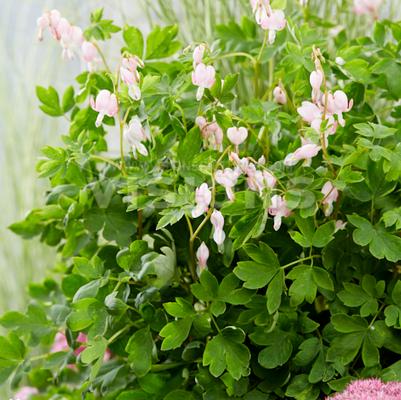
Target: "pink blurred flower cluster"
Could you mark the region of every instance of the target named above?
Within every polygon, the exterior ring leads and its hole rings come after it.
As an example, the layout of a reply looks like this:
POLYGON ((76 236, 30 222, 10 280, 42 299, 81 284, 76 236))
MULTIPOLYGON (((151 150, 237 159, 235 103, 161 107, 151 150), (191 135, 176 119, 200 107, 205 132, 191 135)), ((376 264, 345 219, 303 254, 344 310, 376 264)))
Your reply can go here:
POLYGON ((93 43, 87 41, 86 42, 81 28, 72 24, 65 18, 61 14, 58 10, 54 9, 46 12, 37 20, 38 31, 39 29, 38 36, 39 40, 43 39, 44 31, 48 30, 54 39, 59 42, 62 47, 62 52, 63 58, 72 59, 81 50, 82 59, 87 63, 89 69, 91 70, 95 63, 99 61, 97 50, 93 43))
POLYGON ((327 400, 401 400, 401 382, 392 382, 384 383, 378 379, 367 379, 365 380, 357 380, 348 385, 348 387, 342 392, 326 399, 327 400))
POLYGON ((251 5, 254 16, 257 23, 263 29, 268 31, 268 41, 270 44, 274 43, 276 36, 276 32, 284 29, 287 23, 284 12, 281 10, 276 10, 271 8, 270 0, 250 0, 251 5))
MULTIPOLYGON (((53 344, 50 350, 51 353, 62 352, 66 352, 70 350, 70 346, 69 345, 65 334, 59 331, 55 336, 53 344)), ((29 386, 23 386, 19 391, 15 393, 15 400, 29 400, 33 395, 40 394, 37 388, 29 386)), ((77 356, 85 350, 88 339, 85 333, 80 332, 77 337, 76 341, 79 345, 74 351, 74 355, 77 356)), ((111 351, 107 349, 104 355, 103 361, 106 362, 110 359, 112 355, 111 351)), ((68 364, 67 367, 72 370, 76 370, 75 364, 68 364)))

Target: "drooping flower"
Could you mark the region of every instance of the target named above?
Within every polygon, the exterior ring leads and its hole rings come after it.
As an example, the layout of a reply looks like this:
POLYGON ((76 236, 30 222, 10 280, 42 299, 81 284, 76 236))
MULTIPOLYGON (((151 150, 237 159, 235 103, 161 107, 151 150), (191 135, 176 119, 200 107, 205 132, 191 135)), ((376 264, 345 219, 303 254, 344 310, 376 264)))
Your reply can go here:
POLYGON ((286 20, 284 12, 281 10, 275 10, 269 9, 267 15, 262 20, 260 26, 264 29, 269 31, 269 35, 268 40, 270 44, 274 43, 276 36, 276 32, 283 30, 286 26, 286 20))
POLYGON ((208 183, 202 183, 195 191, 195 201, 196 205, 195 207, 192 211, 192 217, 195 218, 199 217, 199 216, 208 211, 212 196, 212 194, 207 184, 208 183))
POLYGON ((372 378, 373 379, 367 379, 357 380, 349 384, 343 392, 327 398, 327 400, 392 400, 401 399, 401 382, 393 382, 383 383, 381 380, 372 378))
POLYGON ((246 128, 242 127, 236 128, 238 127, 232 127, 227 130, 227 136, 230 141, 237 147, 241 144, 246 140, 248 136, 248 132, 246 128))
POLYGON ((337 188, 329 181, 327 181, 323 186, 321 190, 321 191, 324 196, 322 203, 324 207, 324 212, 326 216, 330 216, 333 211, 333 203, 338 200, 339 193, 337 188))
POLYGON ((205 45, 201 44, 197 46, 196 46, 193 53, 193 65, 195 69, 197 65, 202 63, 203 57, 206 49, 205 45))
POLYGON ((82 56, 83 59, 86 63, 89 71, 93 71, 95 65, 99 62, 98 51, 94 44, 88 41, 84 41, 81 46, 82 56))
POLYGON ((268 0, 250 0, 251 5, 253 14, 255 15, 255 19, 258 25, 260 25, 261 24, 263 19, 267 16, 267 11, 270 7, 270 1, 268 0))
POLYGON ((205 243, 203 241, 196 252, 198 276, 202 273, 201 272, 207 268, 207 263, 209 256, 209 250, 205 243))
POLYGON ((77 335, 76 341, 79 345, 80 344, 74 351, 74 355, 78 355, 84 351, 86 347, 87 340, 87 335, 81 332, 77 335))
POLYGON ((44 30, 48 28, 53 37, 57 40, 60 40, 60 37, 57 28, 59 22, 61 18, 61 14, 58 10, 54 9, 53 10, 45 12, 42 16, 37 19, 38 33, 38 39, 43 41, 43 34, 44 30))
POLYGON ((39 392, 37 388, 33 387, 25 386, 26 387, 22 387, 19 391, 15 393, 15 399, 18 400, 30 400, 32 395, 38 394, 39 392))
POLYGON ((347 222, 345 222, 341 220, 337 220, 335 223, 335 232, 336 232, 340 230, 344 230, 346 228, 347 222))
POLYGON ((239 176, 241 174, 236 170, 234 170, 230 168, 226 168, 223 170, 217 170, 215 174, 215 176, 216 182, 220 184, 225 188, 227 196, 229 200, 233 201, 235 196, 234 195, 233 188, 236 184, 239 176))
POLYGON ((321 70, 312 71, 310 75, 310 83, 312 87, 312 100, 315 102, 319 101, 319 100, 321 96, 321 91, 320 89, 323 82, 324 78, 323 72, 321 70))
POLYGON ((268 210, 268 213, 272 216, 274 216, 274 230, 277 231, 280 229, 282 221, 282 217, 287 217, 291 214, 291 210, 288 209, 286 201, 282 197, 278 195, 274 195, 271 199, 271 204, 268 210))
POLYGON ((246 170, 247 178, 247 183, 250 190, 259 192, 261 194, 265 188, 272 189, 275 187, 277 180, 269 171, 265 170, 261 171, 256 169, 254 164, 250 163, 246 170))
POLYGON ((197 116, 195 120, 196 125, 198 126, 202 133, 203 136, 203 130, 207 125, 207 121, 205 117, 201 116, 197 116))
POLYGON ((103 89, 98 94, 95 101, 92 97, 90 100, 90 103, 93 110, 99 112, 98 116, 96 120, 96 127, 99 127, 101 124, 105 115, 112 117, 116 115, 118 111, 118 104, 117 99, 115 94, 107 90, 103 89))
POLYGON ((284 105, 287 103, 287 97, 285 92, 280 86, 276 86, 273 91, 273 95, 276 102, 276 103, 284 105))
POLYGON ((335 60, 336 64, 341 66, 345 65, 346 61, 341 57, 336 57, 335 60))
POLYGON ((137 152, 144 156, 148 156, 148 150, 142 142, 151 140, 151 137, 149 131, 143 127, 141 122, 139 118, 135 115, 129 122, 128 126, 124 127, 123 135, 126 140, 131 147, 135 160, 137 157, 137 152))
POLYGON ((286 25, 286 21, 284 13, 282 10, 273 10, 270 5, 270 0, 250 0, 251 5, 254 16, 257 23, 259 25, 264 29, 269 31, 268 40, 271 45, 275 40, 276 32, 284 29, 286 25))
POLYGON ((370 15, 374 18, 378 18, 378 12, 382 2, 382 0, 354 0, 354 12, 359 15, 370 15))
POLYGON ((206 88, 210 89, 214 85, 215 81, 215 76, 216 72, 213 66, 207 66, 203 63, 199 63, 195 68, 192 74, 192 82, 195 86, 199 86, 198 87, 196 98, 199 102, 203 96, 204 91, 206 88))
POLYGON ((209 124, 203 116, 198 116, 195 121, 201 131, 202 137, 206 142, 206 146, 210 146, 212 149, 222 151, 222 145, 224 136, 223 131, 216 121, 212 121, 209 124))
POLYGON ((312 125, 318 123, 320 124, 322 120, 322 115, 323 113, 321 109, 315 104, 311 102, 307 101, 303 101, 301 106, 297 110, 298 114, 302 117, 304 121, 309 123, 312 125))
POLYGON ((225 239, 225 233, 223 229, 224 227, 224 218, 221 212, 217 210, 214 210, 211 216, 211 222, 214 228, 213 238, 216 244, 219 246, 223 244, 225 239))
POLYGON ((345 121, 343 117, 343 113, 351 110, 353 105, 353 100, 348 101, 347 95, 341 90, 336 90, 332 96, 331 93, 328 97, 328 112, 331 114, 336 114, 338 118, 338 121, 341 126, 345 126, 345 121))
POLYGON ((53 352, 67 351, 69 350, 69 346, 65 334, 61 333, 62 332, 57 332, 56 336, 55 336, 53 344, 50 351, 53 352))
POLYGON ((288 166, 292 166, 296 165, 299 161, 304 160, 305 165, 310 165, 313 157, 315 157, 319 152, 322 147, 302 138, 302 146, 297 149, 292 153, 288 154, 284 160, 284 165, 288 166))
POLYGON ((136 56, 131 57, 122 59, 122 64, 120 68, 120 75, 121 79, 128 87, 128 92, 130 97, 134 100, 140 100, 141 96, 141 91, 139 86, 140 80, 140 75, 137 68, 144 68, 144 63, 140 58, 136 56))
POLYGON ((60 43, 63 49, 62 55, 64 59, 72 59, 80 48, 84 40, 83 33, 81 28, 77 26, 71 25, 67 22, 62 24, 64 19, 62 18, 58 26, 58 28, 60 35, 60 43), (62 28, 59 27, 62 25, 62 28))
POLYGON ((64 59, 72 59, 77 51, 79 50, 84 40, 82 29, 80 27, 72 25, 66 18, 63 18, 58 10, 53 10, 44 13, 37 21, 38 31, 38 39, 43 40, 43 33, 45 29, 49 29, 51 34, 55 40, 59 41, 63 49, 62 55, 64 59))

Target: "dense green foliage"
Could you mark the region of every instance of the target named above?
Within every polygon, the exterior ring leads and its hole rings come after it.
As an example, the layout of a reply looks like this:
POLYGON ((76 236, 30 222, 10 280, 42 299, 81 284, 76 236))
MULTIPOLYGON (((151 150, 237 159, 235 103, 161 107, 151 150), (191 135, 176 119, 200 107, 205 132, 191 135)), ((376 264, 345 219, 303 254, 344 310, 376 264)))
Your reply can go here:
MULTIPOLYGON (((53 88, 36 88, 42 111, 52 116, 65 116, 70 122, 69 132, 62 136, 64 147, 45 147, 37 168, 40 176, 51 181, 44 208, 32 210, 25 219, 10 228, 25 239, 39 235, 43 242, 58 249, 59 257, 51 278, 29 286, 31 301, 25 312, 9 312, 0 318, 0 324, 11 332, 0 338, 0 381, 11 379, 12 387, 27 383, 40 391, 33 399, 206 399, 243 398, 249 400, 289 398, 312 400, 343 388, 353 377, 379 377, 385 380, 401 380, 401 284, 399 280, 401 253, 401 203, 399 194, 401 171, 400 132, 401 107, 395 104, 401 96, 399 52, 401 48, 401 25, 386 21, 375 23, 373 35, 348 41, 346 29, 331 36, 328 23, 310 15, 306 23, 297 15, 269 46, 262 38, 258 25, 248 18, 217 27, 217 39, 206 52, 205 60, 217 68, 217 81, 198 103, 195 99, 196 87, 191 83, 192 51, 177 41, 177 26, 156 27, 145 39, 137 28, 124 26, 122 54, 143 57, 145 65, 141 72, 141 101, 132 100, 127 88, 105 62, 103 69, 78 75, 76 84, 60 94, 53 88), (310 96, 309 74, 315 69, 311 54, 319 47, 328 89, 342 89, 355 104, 345 116, 346 124, 330 137, 328 146, 309 165, 284 166, 283 159, 300 145, 300 134, 313 140, 317 134, 302 121, 295 109, 310 96), (225 136, 223 153, 203 146, 201 133, 194 120, 201 115, 218 123, 224 132, 233 125, 247 126, 249 135, 239 154, 257 160, 264 155, 265 166, 278 180, 277 188, 251 192, 242 176, 237 183, 234 201, 228 201, 223 187, 214 182, 216 170, 232 166, 228 153, 234 149, 225 136), (127 147, 124 158, 108 158, 105 135, 116 135, 136 115, 152 134, 147 156, 134 157, 127 147), (103 89, 116 93, 120 110, 116 119, 106 116, 101 126, 95 127, 97 114, 87 103, 103 89), (199 218, 192 218, 195 189, 207 181, 213 192, 209 211, 199 218), (277 232, 268 213, 273 193, 283 195, 291 212, 277 232), (210 219, 214 206, 224 214, 227 237, 222 247, 213 243, 210 219), (325 216, 322 187, 329 179, 340 192, 331 215, 325 216), (203 241, 210 247, 208 267, 197 276, 195 251, 203 241), (51 348, 57 331, 65 333, 70 349, 52 353, 51 348), (281 106, 272 101, 272 90, 279 82, 286 91, 288 104, 281 106), (223 58, 240 66, 240 74, 218 75, 223 58), (252 81, 252 94, 237 96, 236 85, 252 81), (86 333, 88 340, 82 353, 76 353, 78 333, 86 333), (337 220, 348 221, 344 229, 339 229, 337 220), (103 359, 110 350, 111 360, 103 359)), ((120 34, 118 28, 96 11, 85 34, 88 40, 102 41, 120 34)))

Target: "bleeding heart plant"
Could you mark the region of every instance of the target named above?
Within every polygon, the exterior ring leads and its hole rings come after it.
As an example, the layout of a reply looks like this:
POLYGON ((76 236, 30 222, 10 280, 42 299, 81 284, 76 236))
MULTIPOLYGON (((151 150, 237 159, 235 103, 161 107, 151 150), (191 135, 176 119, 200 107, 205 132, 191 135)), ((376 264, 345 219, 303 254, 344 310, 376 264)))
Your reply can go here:
MULTIPOLYGON (((399 385, 382 382, 401 380, 401 283, 400 279, 401 244, 401 146, 400 23, 376 21, 373 33, 351 41, 347 30, 320 19, 308 1, 297 1, 286 9, 286 1, 252 0, 247 17, 217 27, 215 43, 194 43, 182 50, 176 26, 155 27, 145 40, 138 28, 127 25, 122 29, 123 49, 111 57, 104 54, 103 43, 122 30, 98 10, 92 13, 90 26, 83 31, 66 21, 57 10, 44 13, 38 21, 40 39, 48 31, 61 45, 66 59, 81 56, 85 69, 61 97, 54 87, 37 87, 41 110, 51 116, 67 118, 70 125, 61 147, 45 147, 37 166, 38 174, 50 182, 43 208, 32 210, 25 219, 12 225, 11 230, 25 238, 40 237, 41 241, 58 249, 56 266, 42 283, 29 285, 31 300, 25 312, 9 312, 0 318, 0 323, 10 334, 0 337, 0 382, 8 380, 21 399, 148 399, 180 400, 241 398, 246 400, 279 399, 315 400, 343 390, 355 378, 372 378, 352 384, 333 399, 351 399, 368 389, 372 400, 400 394, 399 385), (119 156, 108 153, 108 142, 119 141, 119 156)), ((355 16, 349 3, 350 18, 378 18, 379 1, 355 1, 355 16)))

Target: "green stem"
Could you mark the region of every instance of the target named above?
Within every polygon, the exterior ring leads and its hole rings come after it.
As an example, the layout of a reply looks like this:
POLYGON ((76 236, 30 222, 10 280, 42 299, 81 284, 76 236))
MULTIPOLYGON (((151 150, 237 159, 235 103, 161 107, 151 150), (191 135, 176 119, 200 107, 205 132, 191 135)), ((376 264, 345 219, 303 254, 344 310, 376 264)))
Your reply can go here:
POLYGON ((222 59, 236 57, 245 57, 251 60, 253 64, 256 64, 257 60, 251 55, 247 53, 243 52, 230 52, 232 53, 227 53, 219 56, 215 58, 218 59, 222 59))
POLYGON ((108 344, 109 345, 114 342, 117 338, 123 334, 128 330, 131 328, 132 324, 129 324, 127 325, 118 331, 107 340, 108 344))
POLYGON ((191 240, 194 234, 192 224, 188 215, 185 215, 185 216, 190 234, 189 245, 190 260, 189 265, 190 272, 193 280, 196 281, 197 279, 196 268, 196 264, 194 248, 194 242, 195 241, 191 240))
POLYGON ((268 38, 268 32, 266 29, 265 33, 261 48, 256 59, 256 62, 259 63, 262 56, 264 50, 267 44, 268 38))
POLYGON ((36 356, 30 358, 31 363, 32 362, 39 361, 48 357, 52 355, 54 353, 47 353, 43 354, 36 356))
POLYGON ((281 267, 283 269, 285 269, 289 267, 297 264, 304 261, 310 260, 314 258, 321 258, 321 256, 319 255, 313 255, 306 257, 296 260, 281 267))
POLYGON ((127 175, 126 169, 126 165, 125 162, 124 153, 123 136, 124 124, 119 115, 120 139, 120 148, 121 166, 121 171, 124 177, 125 176, 127 175))
POLYGON ((184 127, 185 131, 187 131, 187 125, 185 115, 185 113, 182 107, 176 102, 174 102, 175 107, 179 110, 181 114, 182 120, 184 127))
POLYGON ((95 161, 98 161, 110 164, 111 165, 118 169, 120 169, 120 165, 112 160, 109 159, 101 156, 95 155, 91 155, 90 158, 91 159, 95 161))
POLYGON ((110 67, 109 67, 105 56, 103 52, 98 44, 94 42, 92 42, 93 44, 96 48, 99 54, 106 69, 110 74, 112 73, 110 67))
POLYGON ((268 31, 266 31, 264 37, 261 48, 260 49, 258 55, 255 60, 254 65, 254 88, 255 96, 259 98, 259 94, 260 84, 259 84, 261 72, 261 65, 260 61, 268 40, 268 31))
POLYGON ((370 217, 370 221, 372 225, 373 224, 374 218, 375 209, 374 206, 374 199, 375 201, 374 196, 371 201, 370 217))
POLYGON ((268 90, 268 100, 270 101, 272 100, 273 92, 273 87, 274 69, 274 58, 272 57, 269 61, 269 74, 268 76, 269 78, 267 92, 268 90))
POLYGON ((217 321, 216 321, 214 316, 212 315, 214 314, 210 314, 211 318, 211 319, 219 334, 221 334, 221 332, 220 328, 217 323, 217 321))
POLYGON ((369 330, 373 325, 376 320, 384 308, 385 306, 385 304, 383 303, 378 310, 376 314, 373 318, 368 327, 369 330))
POLYGON ((186 364, 186 362, 173 362, 175 363, 157 364, 152 366, 151 369, 152 372, 159 372, 167 370, 176 368, 182 366, 186 364))
POLYGON ((138 223, 137 232, 137 236, 138 240, 141 240, 143 236, 143 210, 139 209, 138 211, 137 218, 137 225, 138 223))

